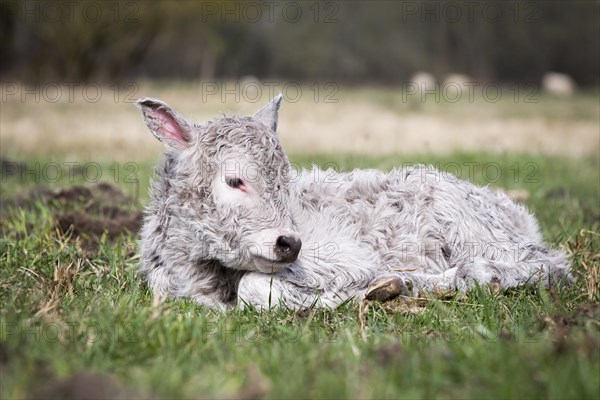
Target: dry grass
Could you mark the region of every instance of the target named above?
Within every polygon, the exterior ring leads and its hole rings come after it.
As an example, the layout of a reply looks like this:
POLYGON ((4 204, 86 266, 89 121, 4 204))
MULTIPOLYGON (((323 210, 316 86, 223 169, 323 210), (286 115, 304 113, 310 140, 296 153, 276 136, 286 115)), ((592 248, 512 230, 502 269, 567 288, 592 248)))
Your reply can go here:
POLYGON ((569 238, 562 246, 570 257, 580 267, 575 270, 577 278, 583 282, 582 289, 585 296, 591 301, 596 301, 600 300, 600 250, 598 247, 600 240, 600 233, 582 228, 578 236, 569 238))
POLYGON ((38 311, 34 315, 35 318, 41 317, 52 312, 56 312, 60 304, 63 300, 63 297, 67 295, 72 298, 73 296, 73 281, 75 277, 81 269, 81 261, 79 258, 76 262, 72 262, 65 265, 59 262, 55 266, 53 280, 47 285, 44 281, 45 290, 47 290, 48 296, 41 301, 38 311))
MULTIPOLYGON (((477 97, 472 103, 465 99, 456 103, 438 102, 432 97, 421 100, 403 98, 399 89, 343 88, 336 94, 323 90, 316 96, 310 86, 303 86, 299 100, 292 102, 297 92, 287 91, 289 100, 284 104, 280 117, 280 135, 287 151, 295 153, 333 152, 370 154, 449 153, 456 151, 505 151, 532 152, 575 156, 600 154, 597 97, 588 95, 565 99, 538 96, 538 103, 525 103, 523 98, 517 102, 507 93, 499 102, 491 103, 477 97)), ((146 130, 131 100, 139 97, 148 96, 163 99, 193 121, 205 121, 222 114, 250 115, 269 99, 269 90, 265 87, 258 101, 245 101, 242 94, 237 102, 234 94, 202 95, 202 86, 199 82, 163 84, 140 82, 135 91, 114 92, 110 87, 103 87, 98 102, 86 101, 77 85, 70 100, 66 86, 62 91, 63 95, 57 102, 44 101, 52 96, 48 89, 39 93, 39 102, 35 95, 18 93, 6 96, 7 100, 3 102, 0 124, 2 151, 4 155, 16 154, 35 155, 46 158, 60 157, 69 160, 129 160, 136 161, 153 159, 164 149, 146 130)), ((235 88, 235 83, 228 83, 228 88, 235 88)), ((4 97, 6 89, 5 83, 2 87, 4 97)))

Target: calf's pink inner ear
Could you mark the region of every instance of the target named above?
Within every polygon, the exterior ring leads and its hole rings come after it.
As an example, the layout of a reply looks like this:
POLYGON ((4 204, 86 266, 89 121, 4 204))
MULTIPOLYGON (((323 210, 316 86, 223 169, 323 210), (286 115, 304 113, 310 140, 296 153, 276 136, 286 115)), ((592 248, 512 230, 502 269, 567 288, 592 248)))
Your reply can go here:
POLYGON ((156 122, 156 127, 157 133, 165 138, 174 140, 179 142, 183 142, 187 143, 189 140, 187 134, 177 122, 174 117, 167 112, 160 108, 152 112, 155 114, 156 122))

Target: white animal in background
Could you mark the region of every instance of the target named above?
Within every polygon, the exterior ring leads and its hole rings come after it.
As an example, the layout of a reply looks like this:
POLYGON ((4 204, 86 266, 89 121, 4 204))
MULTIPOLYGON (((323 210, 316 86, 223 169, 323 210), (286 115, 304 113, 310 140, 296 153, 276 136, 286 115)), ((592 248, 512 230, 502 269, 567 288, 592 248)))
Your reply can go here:
POLYGON ((571 96, 575 91, 576 85, 572 78, 566 74, 553 72, 547 72, 542 78, 542 84, 543 88, 547 93, 558 96, 571 96))
POLYGON ((436 81, 435 77, 431 74, 426 72, 421 71, 414 74, 411 78, 409 82, 415 84, 418 92, 431 92, 436 90, 436 81))

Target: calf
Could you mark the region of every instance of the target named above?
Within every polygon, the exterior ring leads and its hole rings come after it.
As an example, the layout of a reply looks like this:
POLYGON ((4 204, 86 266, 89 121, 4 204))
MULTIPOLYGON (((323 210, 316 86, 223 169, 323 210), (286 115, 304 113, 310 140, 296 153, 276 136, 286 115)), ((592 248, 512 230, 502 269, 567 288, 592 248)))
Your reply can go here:
POLYGON ((333 307, 350 299, 403 293, 412 295, 433 289, 467 290, 474 285, 494 284, 506 288, 537 282, 547 285, 556 277, 570 279, 570 269, 564 253, 544 245, 535 218, 501 192, 479 187, 426 166, 396 169, 388 173, 375 170, 357 170, 341 173, 316 168, 299 171, 292 170, 276 134, 279 108, 282 98, 280 94, 252 117, 225 117, 201 124, 192 124, 160 100, 145 98, 137 102, 148 128, 168 149, 151 186, 151 197, 141 234, 141 268, 156 297, 188 297, 203 305, 219 309, 248 305, 263 308, 274 306, 297 308, 312 306, 333 307))

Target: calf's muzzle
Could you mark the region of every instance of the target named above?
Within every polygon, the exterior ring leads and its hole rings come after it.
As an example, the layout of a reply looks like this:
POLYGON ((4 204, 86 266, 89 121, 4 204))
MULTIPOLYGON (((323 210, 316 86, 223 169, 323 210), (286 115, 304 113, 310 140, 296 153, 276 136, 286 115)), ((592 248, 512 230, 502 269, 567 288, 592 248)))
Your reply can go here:
POLYGON ((282 235, 277 238, 275 244, 275 253, 279 262, 286 263, 290 263, 296 261, 302 246, 302 243, 299 237, 291 235, 282 235))

